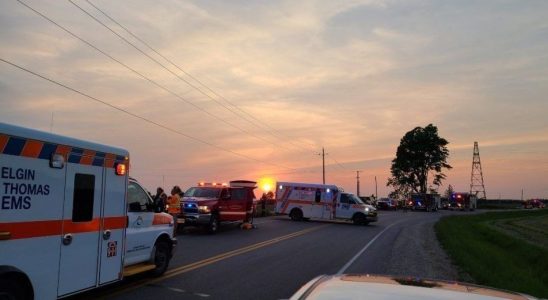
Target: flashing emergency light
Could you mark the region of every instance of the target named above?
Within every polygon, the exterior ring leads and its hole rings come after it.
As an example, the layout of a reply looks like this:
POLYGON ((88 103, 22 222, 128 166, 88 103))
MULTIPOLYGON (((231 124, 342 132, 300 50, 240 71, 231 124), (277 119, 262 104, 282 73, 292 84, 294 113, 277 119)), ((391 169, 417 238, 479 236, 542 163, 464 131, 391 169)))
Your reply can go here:
POLYGON ((328 187, 326 190, 327 193, 330 193, 330 189, 328 187))
POLYGON ((205 182, 200 182, 199 181, 198 186, 205 187, 205 186, 210 187, 210 186, 214 187, 218 187, 222 186, 223 187, 227 187, 229 186, 228 183, 223 183, 211 182, 213 183, 205 182))
POLYGON ((127 170, 126 169, 126 165, 122 163, 118 163, 117 165, 116 163, 115 171, 116 175, 120 175, 121 176, 125 175, 127 170))
POLYGON ((283 185, 280 185, 279 188, 280 190, 283 189, 283 185))
POLYGON ((459 194, 458 196, 457 194, 457 198, 461 199, 459 198, 463 197, 459 194))

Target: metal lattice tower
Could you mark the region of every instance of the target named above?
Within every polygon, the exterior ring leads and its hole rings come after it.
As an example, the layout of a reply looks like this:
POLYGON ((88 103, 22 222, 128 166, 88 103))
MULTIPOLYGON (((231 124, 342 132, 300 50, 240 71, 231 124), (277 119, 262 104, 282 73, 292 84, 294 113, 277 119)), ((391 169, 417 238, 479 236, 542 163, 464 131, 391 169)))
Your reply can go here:
POLYGON ((476 195, 478 199, 486 199, 486 195, 481 164, 479 152, 478 142, 474 142, 473 159, 471 175, 470 194, 476 195))

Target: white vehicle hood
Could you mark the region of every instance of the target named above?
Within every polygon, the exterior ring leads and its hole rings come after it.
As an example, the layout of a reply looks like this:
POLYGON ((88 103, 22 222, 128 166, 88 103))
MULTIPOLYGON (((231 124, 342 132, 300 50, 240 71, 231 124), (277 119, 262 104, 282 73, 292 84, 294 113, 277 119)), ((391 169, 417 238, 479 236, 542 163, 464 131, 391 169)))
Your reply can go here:
POLYGON ((341 275, 337 276, 321 276, 314 279, 305 285, 289 299, 330 299, 418 299, 503 299, 537 299, 530 296, 479 286, 462 283, 443 281, 420 280, 410 279, 401 279, 383 276, 361 275, 341 275))

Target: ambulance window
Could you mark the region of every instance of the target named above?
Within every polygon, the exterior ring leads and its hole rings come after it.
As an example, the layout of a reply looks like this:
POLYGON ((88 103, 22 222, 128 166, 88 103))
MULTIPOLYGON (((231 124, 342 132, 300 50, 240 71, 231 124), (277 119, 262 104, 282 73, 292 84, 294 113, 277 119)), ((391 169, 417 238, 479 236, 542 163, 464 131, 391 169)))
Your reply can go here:
POLYGON ((129 211, 133 212, 146 211, 150 206, 149 199, 145 191, 138 185, 131 181, 128 186, 128 199, 129 211))
POLYGON ((84 222, 91 221, 93 217, 94 187, 95 176, 87 174, 75 174, 74 186, 73 203, 72 222, 84 222))
POLYGON ((347 194, 341 194, 340 201, 340 203, 344 204, 348 204, 349 202, 349 198, 347 194))
POLYGON ((315 194, 315 202, 320 202, 321 200, 321 191, 320 189, 316 189, 315 194))

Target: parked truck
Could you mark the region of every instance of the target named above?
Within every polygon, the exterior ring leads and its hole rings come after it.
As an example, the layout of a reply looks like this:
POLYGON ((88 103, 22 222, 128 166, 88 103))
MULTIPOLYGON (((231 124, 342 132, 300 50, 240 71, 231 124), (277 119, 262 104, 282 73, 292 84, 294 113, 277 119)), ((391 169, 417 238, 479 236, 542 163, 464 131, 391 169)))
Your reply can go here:
POLYGON ((456 210, 467 211, 472 211, 476 209, 477 207, 477 198, 476 196, 469 193, 461 192, 454 192, 456 193, 452 193, 450 201, 450 209, 456 210))
POLYGON ((185 227, 193 226, 206 228, 210 234, 218 232, 220 224, 235 223, 241 224, 251 222, 253 215, 253 203, 254 195, 253 191, 256 187, 256 181, 236 180, 229 183, 210 183, 200 182, 194 187, 189 188, 184 194, 181 204, 181 213, 178 217, 178 226, 181 230, 185 227))
POLYGON ((407 202, 407 206, 412 210, 422 210, 430 212, 430 211, 434 212, 441 208, 440 196, 438 194, 418 193, 414 193, 410 195, 410 196, 407 202))

